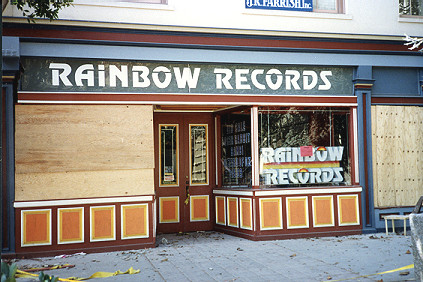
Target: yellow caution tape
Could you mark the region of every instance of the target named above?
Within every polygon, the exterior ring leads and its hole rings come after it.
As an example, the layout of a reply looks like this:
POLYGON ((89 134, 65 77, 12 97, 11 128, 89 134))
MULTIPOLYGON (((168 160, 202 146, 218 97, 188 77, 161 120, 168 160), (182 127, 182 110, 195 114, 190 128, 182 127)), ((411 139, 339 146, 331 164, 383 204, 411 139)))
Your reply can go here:
POLYGON ((351 278, 342 279, 336 280, 328 280, 323 282, 332 282, 339 281, 352 280, 360 278, 363 278, 371 276, 386 274, 395 272, 405 270, 414 268, 414 264, 410 264, 410 265, 395 269, 378 273, 366 275, 359 276, 351 278))
MULTIPOLYGON (((119 270, 115 272, 97 272, 91 275, 90 277, 86 278, 75 277, 63 278, 58 278, 59 281, 63 281, 68 282, 77 281, 88 280, 94 278, 103 278, 110 277, 123 274, 136 274, 140 272, 140 270, 134 270, 131 266, 127 271, 123 272, 119 270)), ((16 277, 21 278, 31 278, 38 279, 39 274, 34 274, 26 272, 21 270, 17 270, 17 272, 16 277)))

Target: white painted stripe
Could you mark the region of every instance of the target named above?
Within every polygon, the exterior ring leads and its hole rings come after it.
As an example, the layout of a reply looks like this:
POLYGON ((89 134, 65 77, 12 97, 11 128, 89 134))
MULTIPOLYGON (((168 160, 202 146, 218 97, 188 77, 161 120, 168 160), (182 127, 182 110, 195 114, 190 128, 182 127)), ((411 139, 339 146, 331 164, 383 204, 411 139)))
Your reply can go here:
POLYGON ((358 140, 358 133, 357 110, 355 107, 353 110, 353 123, 354 137, 353 135, 354 141, 354 155, 355 173, 355 183, 359 183, 359 163, 358 140))
MULTIPOLYGON (((280 98, 284 97, 289 98, 301 98, 299 99, 307 98, 305 99, 312 98, 356 98, 356 96, 345 96, 323 95, 283 95, 277 96, 269 94, 242 94, 225 93, 221 94, 211 93, 162 93, 158 95, 178 96, 185 96, 189 95, 196 96, 216 96, 229 97, 227 96, 236 97, 267 97, 280 98)), ((145 93, 133 92, 54 92, 46 91, 48 92, 40 91, 18 91, 18 94, 58 94, 56 95, 70 94, 75 95, 73 94, 89 95, 93 94, 98 95, 156 95, 158 94, 154 92, 145 93)))
POLYGON ((253 196, 253 191, 243 191, 225 190, 213 190, 214 195, 215 194, 222 195, 231 195, 248 196, 253 196))
POLYGON ((280 189, 282 190, 260 191, 255 191, 255 196, 267 196, 288 195, 294 195, 315 194, 322 194, 343 193, 360 192, 362 191, 362 187, 355 187, 353 188, 328 188, 320 189, 316 188, 312 189, 294 189, 286 190, 280 189))
MULTIPOLYGON (((215 117, 215 133, 214 131, 215 138, 214 143, 215 141, 215 160, 217 160, 219 159, 218 154, 218 125, 219 127, 217 117, 215 117)), ((218 163, 219 162, 215 161, 215 176, 216 186, 220 185, 219 184, 219 176, 217 172, 218 172, 218 163)))
POLYGON ((152 201, 154 196, 137 196, 135 197, 125 197, 103 198, 82 199, 60 200, 55 200, 37 201, 15 202, 14 205, 15 208, 42 207, 53 206, 80 205, 89 204, 119 203, 136 202, 152 201))
MULTIPOLYGON (((23 104, 40 104, 38 103, 47 104, 121 104, 128 105, 126 104, 157 105, 212 105, 208 102, 195 102, 159 101, 71 101, 49 100, 18 100, 18 103, 23 104)), ((331 106, 336 107, 336 106, 343 107, 355 107, 358 105, 355 103, 288 103, 266 102, 260 103, 262 102, 213 102, 213 105, 250 105, 254 104, 260 106, 270 106, 268 105, 277 106, 320 106, 322 107, 327 106, 327 107, 331 106)))
POLYGON ((259 140, 258 133, 258 107, 256 106, 251 108, 251 141, 252 163, 252 185, 255 186, 259 186, 259 179, 260 181, 259 172, 259 149, 258 138, 259 140))

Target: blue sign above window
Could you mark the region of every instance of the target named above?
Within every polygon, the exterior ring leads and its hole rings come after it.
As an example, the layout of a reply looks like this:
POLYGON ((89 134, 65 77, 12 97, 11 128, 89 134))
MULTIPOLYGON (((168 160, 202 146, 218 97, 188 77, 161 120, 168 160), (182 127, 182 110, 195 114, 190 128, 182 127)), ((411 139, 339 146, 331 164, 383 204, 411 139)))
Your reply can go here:
POLYGON ((307 12, 313 11, 313 5, 312 0, 245 0, 245 7, 249 9, 258 9, 277 10, 281 10, 302 11, 309 11, 307 12))

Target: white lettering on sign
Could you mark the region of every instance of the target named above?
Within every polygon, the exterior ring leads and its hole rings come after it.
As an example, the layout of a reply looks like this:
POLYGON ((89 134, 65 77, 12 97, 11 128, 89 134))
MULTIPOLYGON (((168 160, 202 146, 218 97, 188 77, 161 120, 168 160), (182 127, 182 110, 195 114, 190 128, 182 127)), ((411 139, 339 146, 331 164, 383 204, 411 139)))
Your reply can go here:
MULTIPOLYGON (((170 68, 163 66, 157 66, 152 69, 147 66, 138 65, 132 66, 132 70, 129 65, 117 65, 113 64, 107 65, 82 64, 75 69, 72 69, 71 65, 64 63, 50 63, 49 67, 51 70, 52 86, 59 86, 97 87, 146 88, 152 86, 162 89, 166 89, 171 85, 172 81, 176 82, 176 87, 180 89, 188 88, 192 89, 196 89, 201 75, 201 68, 179 67, 174 67, 170 68)), ((284 71, 274 68, 268 70, 260 69, 238 68, 234 69, 224 68, 213 68, 216 89, 223 90, 251 90, 255 89, 264 90, 287 90, 291 91, 300 90, 313 90, 326 91, 332 89, 330 78, 333 72, 329 70, 320 71, 306 70, 301 71, 290 69, 284 71)))
POLYGON ((342 182, 344 179, 342 175, 343 169, 339 164, 342 159, 344 147, 340 146, 325 147, 321 146, 313 148, 313 154, 310 156, 301 156, 301 147, 282 147, 274 149, 272 148, 262 148, 260 156, 261 172, 266 185, 274 185, 301 184, 329 183, 334 182, 342 182))
MULTIPOLYGON (((328 78, 328 77, 332 76, 332 71, 321 71, 318 75, 315 71, 309 70, 305 70, 301 72, 297 70, 286 70, 284 74, 279 69, 270 69, 265 74, 263 69, 257 69, 252 71, 249 77, 250 71, 249 69, 235 69, 235 89, 247 89, 251 89, 251 84, 257 88, 263 90, 267 89, 276 90, 280 89, 285 81, 285 90, 311 90, 318 86, 318 90, 330 90, 332 86, 328 78), (319 76, 321 80, 321 84, 317 85, 319 76), (302 89, 299 83, 302 77, 302 89)), ((230 69, 217 68, 213 71, 216 75, 216 88, 219 89, 234 89, 234 88, 230 81, 233 76, 233 71, 230 69)))
MULTIPOLYGON (((185 68, 173 67, 173 74, 169 68, 162 66, 155 67, 151 73, 147 66, 133 66, 131 71, 132 73, 132 87, 137 88, 145 88, 150 86, 152 81, 158 88, 167 88, 174 78, 178 88, 183 88, 187 87, 195 89, 197 86, 201 68, 194 68, 193 73, 190 68, 185 68)), ((50 63, 49 67, 52 71, 52 86, 58 86, 62 85, 67 86, 93 86, 106 87, 106 71, 104 65, 98 65, 96 70, 92 64, 84 64, 75 69, 74 84, 70 81, 69 77, 72 71, 72 67, 68 64, 62 63, 50 63), (95 85, 95 72, 97 72, 97 85, 95 85)), ((128 66, 124 65, 119 66, 115 65, 108 65, 108 86, 113 87, 121 86, 125 88, 129 87, 128 66)))
POLYGON ((70 65, 66 64, 54 63, 50 63, 49 68, 52 69, 52 85, 57 86, 61 83, 58 81, 60 81, 66 86, 72 86, 72 84, 68 78, 68 76, 71 72, 72 70, 70 65), (58 71, 63 70, 60 72, 58 71))

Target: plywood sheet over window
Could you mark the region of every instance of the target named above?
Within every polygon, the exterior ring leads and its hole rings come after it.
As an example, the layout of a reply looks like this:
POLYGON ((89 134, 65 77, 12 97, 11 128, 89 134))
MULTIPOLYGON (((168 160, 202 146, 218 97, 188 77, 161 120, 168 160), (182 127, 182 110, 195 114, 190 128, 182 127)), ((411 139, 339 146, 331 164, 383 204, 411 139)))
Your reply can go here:
POLYGON ((153 175, 154 171, 153 136, 153 112, 151 106, 129 105, 16 105, 16 146, 16 200, 54 199, 152 194, 154 190, 153 175))
POLYGON ((423 192, 423 107, 407 106, 372 106, 372 143, 373 167, 374 203, 376 207, 414 206, 423 192))

